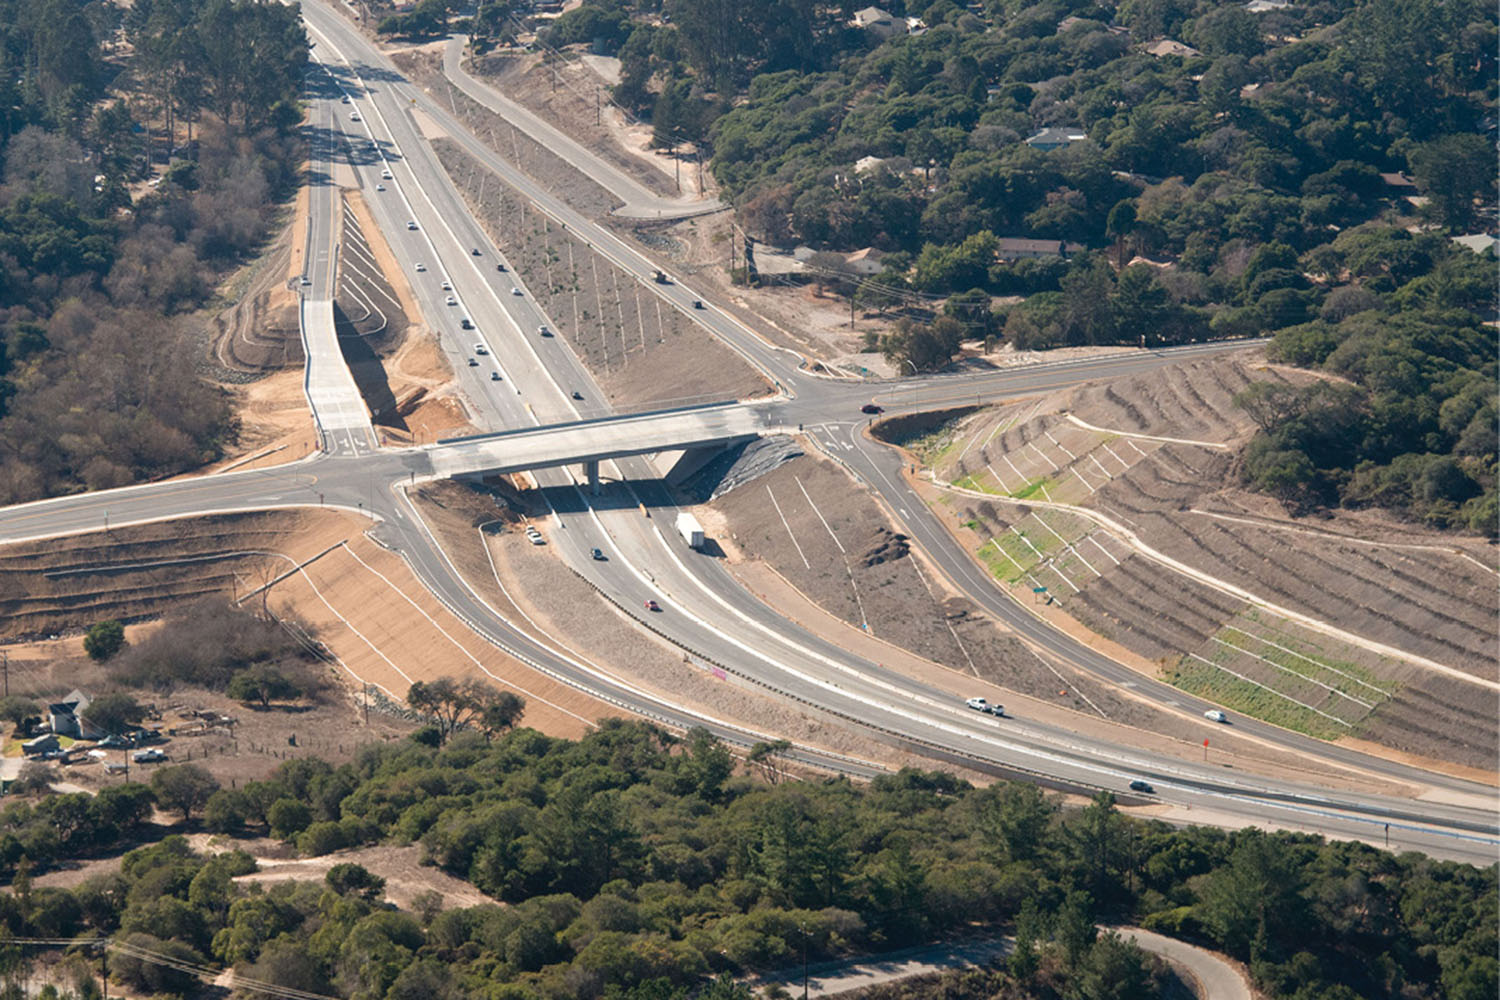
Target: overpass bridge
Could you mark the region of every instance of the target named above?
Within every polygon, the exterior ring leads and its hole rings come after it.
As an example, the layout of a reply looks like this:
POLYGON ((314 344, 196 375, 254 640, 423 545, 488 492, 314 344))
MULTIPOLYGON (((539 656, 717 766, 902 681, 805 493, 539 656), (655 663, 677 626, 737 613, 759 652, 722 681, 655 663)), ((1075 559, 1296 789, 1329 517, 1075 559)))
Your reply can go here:
POLYGON ((418 453, 426 468, 413 469, 414 479, 425 480, 495 475, 574 465, 584 465, 590 485, 597 487, 599 461, 706 447, 724 447, 783 430, 772 405, 729 402, 625 416, 612 416, 442 441, 418 453))

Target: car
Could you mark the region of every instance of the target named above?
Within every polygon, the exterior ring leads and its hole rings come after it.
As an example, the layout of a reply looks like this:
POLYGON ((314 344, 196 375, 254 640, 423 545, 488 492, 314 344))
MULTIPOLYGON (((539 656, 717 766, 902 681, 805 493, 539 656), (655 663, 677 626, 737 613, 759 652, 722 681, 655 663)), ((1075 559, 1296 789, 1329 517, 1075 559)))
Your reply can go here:
POLYGON ((591 556, 594 561, 605 561, 606 558, 602 550, 602 549, 595 547, 591 549, 591 556))
POLYGON ((414 265, 414 270, 420 273, 424 273, 427 269, 424 263, 419 262, 414 265))
POLYGON ((473 367, 477 367, 479 363, 476 357, 470 356, 468 359, 468 366, 473 367))
POLYGON ((861 412, 865 414, 879 414, 883 412, 883 407, 873 403, 866 403, 861 408, 861 412))
POLYGON ((702 301, 696 298, 693 303, 693 309, 700 310, 705 309, 702 301))
POLYGON ((546 338, 554 336, 549 329, 549 328, 544 325, 538 328, 538 332, 539 336, 546 338))
POLYGON ((444 280, 441 284, 441 288, 446 291, 451 291, 452 287, 450 281, 444 280))
POLYGON ((410 219, 406 225, 407 231, 416 231, 418 227, 415 221, 410 221, 410 219))
POLYGON ((304 287, 312 285, 311 279, 304 275, 300 280, 300 285, 304 287))
POLYGON ((352 101, 348 95, 342 95, 341 98, 341 103, 348 104, 352 101))
POLYGON ((368 143, 368 149, 373 151, 373 150, 377 149, 377 143, 373 140, 368 143))
POLYGON ((966 700, 966 706, 971 709, 982 712, 989 712, 990 708, 989 704, 985 698, 981 697, 971 697, 966 700))
POLYGON ((362 120, 359 112, 355 111, 350 113, 350 117, 351 121, 357 122, 362 120))
POLYGON ((1004 706, 999 704, 991 704, 989 708, 989 713, 997 717, 1005 717, 1004 706))
POLYGON ((474 345, 474 350, 477 355, 484 355, 488 354, 486 346, 481 342, 476 342, 474 345))
POLYGON ((461 319, 461 329, 470 330, 474 328, 471 319, 466 317, 461 319))
POLYGON ((525 533, 532 545, 542 545, 546 542, 540 532, 534 526, 528 526, 525 533))
POLYGON ((490 379, 493 381, 502 381, 502 376, 498 370, 495 370, 490 373, 490 379))
POLYGON ((391 171, 387 168, 383 169, 381 175, 383 179, 392 179, 393 176, 391 171))
POLYGON ((1222 710, 1212 709, 1204 712, 1204 716, 1211 721, 1218 723, 1228 723, 1227 715, 1222 710))
POLYGON ((1148 794, 1154 794, 1154 787, 1149 783, 1143 780, 1138 779, 1130 781, 1128 788, 1132 791, 1148 794))
POLYGON ((517 287, 513 286, 510 293, 514 296, 522 296, 523 294, 522 290, 517 287))
POLYGON ((457 304, 457 299, 451 294, 446 297, 446 305, 453 306, 457 304))
POLYGON ((573 390, 571 394, 573 400, 583 400, 583 396, 579 390, 573 390))
POLYGON ((646 610, 657 613, 661 612, 661 608, 657 602, 653 599, 649 599, 644 602, 644 606, 646 610))
POLYGON ((482 255, 480 249, 476 247, 477 248, 471 248, 471 255, 477 257, 482 255))
POLYGON ((384 184, 377 183, 376 188, 376 192, 383 192, 386 190, 384 184))
POLYGON ((503 263, 497 263, 496 268, 497 271, 503 273, 507 271, 507 266, 503 263))
POLYGON ((133 745, 132 741, 121 735, 111 734, 98 741, 96 745, 98 749, 128 749, 133 745))
POLYGON ((150 748, 144 750, 136 751, 132 756, 132 760, 137 764, 158 762, 166 760, 167 756, 160 748, 150 748))

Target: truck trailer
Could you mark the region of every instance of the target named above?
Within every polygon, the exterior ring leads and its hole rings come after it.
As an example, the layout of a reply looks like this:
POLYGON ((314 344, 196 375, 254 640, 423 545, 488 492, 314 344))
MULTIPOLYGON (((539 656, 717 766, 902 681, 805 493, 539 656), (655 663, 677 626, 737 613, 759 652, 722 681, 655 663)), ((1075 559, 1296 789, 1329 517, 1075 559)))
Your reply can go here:
POLYGON ((695 550, 702 550, 705 538, 704 532, 701 525, 693 515, 687 512, 679 512, 675 523, 677 531, 688 545, 695 550))

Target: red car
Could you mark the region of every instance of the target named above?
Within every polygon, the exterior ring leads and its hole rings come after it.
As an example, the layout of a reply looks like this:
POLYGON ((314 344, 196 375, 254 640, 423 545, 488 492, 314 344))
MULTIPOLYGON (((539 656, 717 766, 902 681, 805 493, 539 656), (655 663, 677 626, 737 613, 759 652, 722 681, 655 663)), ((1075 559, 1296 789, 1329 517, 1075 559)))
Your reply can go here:
POLYGON ((861 407, 861 412, 865 414, 881 414, 884 408, 874 403, 867 403, 861 407))
POLYGON ((648 599, 644 603, 646 610, 653 612, 660 612, 661 608, 655 600, 648 599))

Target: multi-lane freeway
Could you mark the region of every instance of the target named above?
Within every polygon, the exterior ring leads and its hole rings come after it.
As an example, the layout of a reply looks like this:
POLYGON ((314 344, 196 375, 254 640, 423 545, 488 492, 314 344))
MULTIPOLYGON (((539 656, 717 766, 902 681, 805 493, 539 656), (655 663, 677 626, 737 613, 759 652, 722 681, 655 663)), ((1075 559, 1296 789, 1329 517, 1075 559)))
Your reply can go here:
MULTIPOLYGON (((902 475, 900 455, 865 436, 858 406, 871 399, 872 385, 817 377, 724 311, 691 307, 702 295, 681 282, 660 286, 648 280, 657 265, 604 227, 576 212, 473 138, 442 108, 410 84, 339 15, 312 0, 303 4, 319 64, 308 83, 316 129, 346 178, 360 187, 457 374, 477 425, 495 436, 422 448, 373 449, 353 435, 300 463, 62 498, 0 510, 0 543, 206 513, 297 506, 334 505, 376 518, 376 537, 405 558, 420 581, 472 628, 525 663, 621 707, 677 727, 705 724, 736 743, 756 738, 726 720, 705 718, 568 653, 562 643, 511 624, 463 580, 403 490, 415 481, 485 468, 529 468, 553 510, 549 541, 603 596, 673 641, 756 685, 927 756, 997 773, 1028 774, 1075 787, 1123 789, 1136 777, 1151 781, 1161 800, 1235 822, 1269 822, 1373 840, 1388 828, 1397 844, 1482 862, 1494 859, 1498 843, 1492 789, 1326 744, 1245 719, 1241 731, 1300 754, 1311 764, 1373 775, 1434 799, 1339 792, 1328 786, 1230 772, 1096 740, 1039 722, 978 717, 940 690, 857 656, 786 621, 740 586, 719 561, 688 549, 658 525, 670 522, 672 501, 642 450, 794 428, 837 455, 889 509, 947 578, 1036 647, 1112 682, 1132 682, 1136 695, 1194 713, 1206 707, 1184 693, 1143 677, 1042 623, 1004 596, 933 516, 902 475), (537 336, 548 319, 470 214, 417 127, 417 108, 491 169, 758 368, 779 391, 769 399, 613 418, 588 373, 561 339, 537 336), (568 464, 605 459, 607 483, 599 496, 579 486, 568 464), (643 612, 644 599, 659 600, 664 613, 643 612), (641 517, 641 504, 669 516, 641 517)), ((877 400, 893 413, 1012 398, 1091 379, 1123 375, 1222 347, 1206 345, 969 376, 920 379, 874 386, 877 400)), ((337 201, 332 170, 314 176, 313 212, 332 214, 337 201)), ((804 759, 860 774, 870 770, 860 763, 804 747, 804 759)), ((329 293, 315 255, 310 254, 310 301, 329 293)), ((313 220, 311 242, 329 223, 313 220)))

